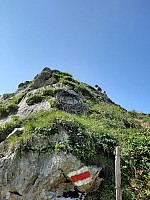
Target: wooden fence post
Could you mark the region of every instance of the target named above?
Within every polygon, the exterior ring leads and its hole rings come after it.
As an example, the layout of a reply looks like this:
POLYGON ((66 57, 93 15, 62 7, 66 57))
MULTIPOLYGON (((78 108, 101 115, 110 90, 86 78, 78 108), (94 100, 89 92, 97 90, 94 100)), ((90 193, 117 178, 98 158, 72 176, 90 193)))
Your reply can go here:
POLYGON ((121 187, 121 177, 120 162, 120 152, 121 154, 120 146, 118 146, 116 147, 115 156, 115 182, 116 196, 116 200, 122 200, 121 187))

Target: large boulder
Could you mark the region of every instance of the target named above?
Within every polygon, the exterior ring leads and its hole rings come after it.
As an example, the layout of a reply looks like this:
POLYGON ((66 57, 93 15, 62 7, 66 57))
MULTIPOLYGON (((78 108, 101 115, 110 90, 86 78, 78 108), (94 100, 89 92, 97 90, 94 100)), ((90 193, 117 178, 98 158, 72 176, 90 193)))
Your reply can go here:
POLYGON ((63 90, 59 92, 58 92, 56 96, 57 101, 58 105, 59 108, 67 112, 72 113, 78 114, 79 113, 84 113, 82 112, 87 111, 87 107, 86 106, 83 102, 81 96, 80 96, 75 92, 71 90, 72 91, 68 90, 63 90))

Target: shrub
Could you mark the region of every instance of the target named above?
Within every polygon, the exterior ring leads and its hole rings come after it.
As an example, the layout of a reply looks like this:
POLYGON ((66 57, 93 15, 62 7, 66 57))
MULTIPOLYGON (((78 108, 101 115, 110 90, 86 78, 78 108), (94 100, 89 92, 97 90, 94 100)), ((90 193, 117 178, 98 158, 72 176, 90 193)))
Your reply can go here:
POLYGON ((0 126, 0 142, 4 141, 9 134, 15 129, 13 128, 20 128, 21 126, 21 121, 19 120, 9 123, 7 123, 3 126, 0 126))
POLYGON ((52 73, 61 74, 61 71, 57 70, 52 70, 52 73))
POLYGON ((18 108, 19 107, 15 104, 12 103, 10 104, 6 107, 8 114, 15 114, 17 112, 18 108))
POLYGON ((17 122, 19 120, 19 116, 13 115, 11 115, 11 119, 15 122, 17 122))
POLYGON ((35 104, 38 103, 42 102, 43 99, 41 95, 36 94, 34 95, 33 95, 26 100, 26 103, 30 106, 35 104))
POLYGON ((57 107, 57 103, 56 98, 51 98, 49 101, 50 104, 52 108, 57 107))
POLYGON ((54 89, 53 88, 49 88, 47 89, 42 91, 42 96, 54 96, 54 89))
POLYGON ((18 86, 18 89, 23 89, 27 87, 32 81, 25 81, 24 83, 20 83, 18 86))
POLYGON ((61 83, 70 87, 70 89, 74 90, 76 86, 77 85, 73 82, 66 80, 63 78, 61 80, 60 78, 60 83, 61 83))
POLYGON ((55 78, 56 82, 58 82, 62 79, 65 79, 69 81, 76 82, 72 77, 72 76, 67 73, 58 71, 59 70, 53 70, 52 73, 52 77, 55 78))
POLYGON ((3 94, 3 99, 5 100, 9 98, 14 96, 14 93, 5 93, 7 94, 3 94))
POLYGON ((18 106, 14 103, 12 103, 8 104, 7 106, 5 106, 1 104, 0 105, 0 118, 3 118, 9 116, 7 115, 15 114, 17 111, 18 110, 18 106))
POLYGON ((79 82, 73 78, 69 76, 64 76, 64 78, 63 76, 64 80, 77 84, 79 84, 79 82))
POLYGON ((57 83, 57 81, 58 83, 61 77, 60 74, 52 74, 52 78, 54 79, 53 82, 53 84, 57 83))
POLYGON ((61 72, 61 75, 64 76, 68 77, 72 77, 72 75, 66 72, 61 72))
POLYGON ((49 67, 45 67, 42 71, 43 72, 51 72, 51 69, 49 67))
POLYGON ((1 103, 0 106, 0 118, 7 117, 8 115, 8 113, 5 105, 4 107, 1 103))
POLYGON ((94 97, 90 90, 85 87, 85 86, 80 84, 80 85, 75 87, 75 91, 80 94, 81 94, 86 97, 91 98, 89 99, 94 100, 94 97))

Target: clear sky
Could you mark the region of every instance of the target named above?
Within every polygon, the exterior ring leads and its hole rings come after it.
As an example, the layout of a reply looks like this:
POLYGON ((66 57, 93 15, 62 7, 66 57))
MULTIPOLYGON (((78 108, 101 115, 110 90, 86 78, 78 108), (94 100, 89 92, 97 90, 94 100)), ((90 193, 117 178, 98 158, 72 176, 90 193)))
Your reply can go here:
POLYGON ((135 110, 139 112, 150 113, 150 0, 0 0, 0 94, 13 92, 16 91, 18 84, 27 80, 32 80, 36 74, 40 72, 47 65, 49 68, 71 73, 75 79, 93 86, 97 84, 101 86, 103 90, 106 90, 109 97, 115 102, 128 110, 135 110))

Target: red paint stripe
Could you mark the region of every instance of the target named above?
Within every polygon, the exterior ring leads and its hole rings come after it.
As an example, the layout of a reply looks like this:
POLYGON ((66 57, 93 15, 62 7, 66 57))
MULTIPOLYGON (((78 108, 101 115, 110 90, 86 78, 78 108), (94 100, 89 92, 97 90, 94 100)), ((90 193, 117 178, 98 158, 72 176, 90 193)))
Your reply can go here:
POLYGON ((86 171, 80 174, 75 175, 71 177, 72 182, 76 182, 82 180, 83 180, 90 177, 90 172, 88 171, 86 171))

